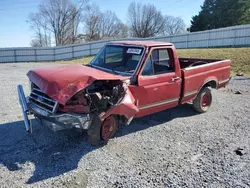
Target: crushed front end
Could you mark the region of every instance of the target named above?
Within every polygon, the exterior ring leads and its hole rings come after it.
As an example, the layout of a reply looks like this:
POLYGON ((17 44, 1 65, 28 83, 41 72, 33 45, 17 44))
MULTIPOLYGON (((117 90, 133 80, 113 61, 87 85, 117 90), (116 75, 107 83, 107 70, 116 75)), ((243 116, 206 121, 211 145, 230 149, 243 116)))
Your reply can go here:
POLYGON ((99 118, 103 116, 117 105, 121 103, 126 93, 126 87, 124 83, 120 80, 105 81, 103 80, 96 80, 85 88, 81 90, 74 95, 64 104, 59 103, 51 97, 46 94, 37 86, 33 83, 31 83, 31 91, 29 96, 25 97, 22 85, 18 85, 18 90, 19 100, 22 107, 25 126, 27 132, 32 132, 31 123, 29 119, 29 115, 33 115, 42 121, 54 131, 73 128, 73 127, 84 130, 88 130, 92 122, 93 118, 98 114, 99 118))
POLYGON ((32 87, 30 95, 26 98, 25 96, 22 85, 18 85, 18 91, 19 101, 22 108, 24 121, 25 125, 26 131, 30 133, 32 132, 31 122, 29 118, 29 115, 33 115, 38 118, 51 128, 54 132, 55 131, 72 128, 74 127, 84 129, 88 129, 91 122, 91 118, 90 114, 86 113, 85 114, 71 113, 60 112, 59 109, 59 103, 54 100, 50 97, 42 92, 38 87, 32 87))

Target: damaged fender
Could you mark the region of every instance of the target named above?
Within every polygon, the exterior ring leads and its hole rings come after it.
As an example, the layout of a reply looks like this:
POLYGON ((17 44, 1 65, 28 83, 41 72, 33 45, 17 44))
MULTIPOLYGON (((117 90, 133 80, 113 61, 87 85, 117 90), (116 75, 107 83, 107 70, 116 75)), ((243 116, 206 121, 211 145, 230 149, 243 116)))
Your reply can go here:
POLYGON ((102 121, 109 116, 113 114, 119 115, 123 115, 128 119, 129 119, 135 116, 135 115, 139 110, 135 104, 135 99, 129 89, 127 87, 126 93, 124 97, 120 102, 116 104, 102 115, 101 114, 101 119, 102 121))

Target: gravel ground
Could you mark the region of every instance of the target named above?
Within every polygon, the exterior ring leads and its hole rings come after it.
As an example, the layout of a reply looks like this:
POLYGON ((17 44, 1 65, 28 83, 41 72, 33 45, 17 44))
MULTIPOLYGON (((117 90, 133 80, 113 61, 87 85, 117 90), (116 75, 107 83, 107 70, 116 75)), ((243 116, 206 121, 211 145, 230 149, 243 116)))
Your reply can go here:
POLYGON ((130 126, 123 127, 115 138, 111 140, 105 145, 98 148, 92 147, 87 143, 86 136, 72 130, 55 133, 34 121, 34 135, 26 135, 17 96, 16 85, 23 84, 28 94, 28 81, 25 75, 29 69, 40 66, 45 64, 31 64, 20 63, 18 64, 0 64, 0 82, 1 94, 0 111, 1 115, 0 124, 0 187, 113 187, 250 187, 250 78, 243 77, 233 78, 228 88, 213 92, 213 104, 209 112, 202 114, 196 114, 189 105, 185 105, 139 119, 134 119, 130 126), (234 94, 239 90, 242 94, 234 94))

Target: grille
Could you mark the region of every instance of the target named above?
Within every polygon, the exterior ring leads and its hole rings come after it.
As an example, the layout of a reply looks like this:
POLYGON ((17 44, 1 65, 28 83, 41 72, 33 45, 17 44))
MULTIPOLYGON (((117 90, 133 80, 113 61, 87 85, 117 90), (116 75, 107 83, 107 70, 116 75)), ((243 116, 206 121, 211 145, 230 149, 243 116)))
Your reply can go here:
POLYGON ((30 95, 29 98, 31 101, 33 103, 39 107, 40 108, 50 113, 54 113, 56 111, 58 104, 57 102, 45 94, 38 88, 34 87, 32 90, 30 95))

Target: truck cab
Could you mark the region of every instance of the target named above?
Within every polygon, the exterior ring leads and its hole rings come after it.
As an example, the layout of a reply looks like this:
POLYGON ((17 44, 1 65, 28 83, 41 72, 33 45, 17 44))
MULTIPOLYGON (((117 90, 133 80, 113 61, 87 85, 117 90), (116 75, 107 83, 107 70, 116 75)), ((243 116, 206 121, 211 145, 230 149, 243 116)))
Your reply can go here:
POLYGON ((176 53, 175 47, 171 44, 166 43, 162 44, 159 43, 154 45, 149 48, 147 54, 141 64, 138 70, 134 79, 136 79, 136 84, 129 87, 137 100, 137 104, 139 111, 136 116, 139 117, 166 109, 171 108, 178 105, 180 100, 181 92, 181 87, 182 81, 180 68, 178 60, 176 53))

